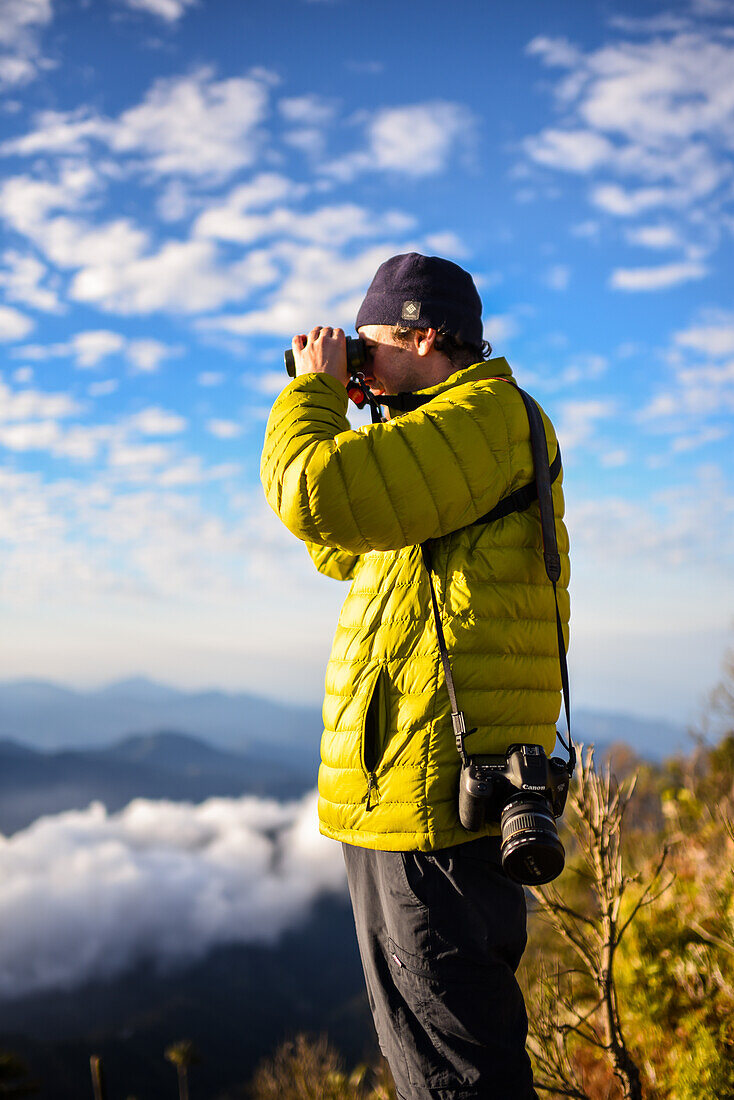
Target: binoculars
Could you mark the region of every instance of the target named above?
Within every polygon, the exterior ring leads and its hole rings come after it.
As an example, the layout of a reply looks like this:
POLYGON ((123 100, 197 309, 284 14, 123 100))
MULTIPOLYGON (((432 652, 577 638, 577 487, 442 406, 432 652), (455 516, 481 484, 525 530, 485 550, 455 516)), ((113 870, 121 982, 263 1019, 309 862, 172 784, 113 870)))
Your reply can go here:
MULTIPOLYGON (((366 362, 366 345, 361 338, 346 337, 346 346, 347 368, 350 376, 363 370, 366 362)), ((295 359, 292 349, 287 349, 284 354, 286 372, 292 378, 296 377, 295 359)))

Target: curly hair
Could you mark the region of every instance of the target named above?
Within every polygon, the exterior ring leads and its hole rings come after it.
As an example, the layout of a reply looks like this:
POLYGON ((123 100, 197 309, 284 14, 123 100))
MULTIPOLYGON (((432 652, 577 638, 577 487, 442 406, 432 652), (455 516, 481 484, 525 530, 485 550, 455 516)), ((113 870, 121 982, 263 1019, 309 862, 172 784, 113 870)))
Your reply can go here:
MULTIPOLYGON (((492 348, 488 341, 483 340, 479 346, 462 341, 443 327, 439 327, 434 347, 447 357, 453 366, 458 369, 462 369, 489 358, 492 352, 492 348)), ((390 327, 394 337, 401 343, 408 344, 416 330, 413 326, 396 325, 390 327)))

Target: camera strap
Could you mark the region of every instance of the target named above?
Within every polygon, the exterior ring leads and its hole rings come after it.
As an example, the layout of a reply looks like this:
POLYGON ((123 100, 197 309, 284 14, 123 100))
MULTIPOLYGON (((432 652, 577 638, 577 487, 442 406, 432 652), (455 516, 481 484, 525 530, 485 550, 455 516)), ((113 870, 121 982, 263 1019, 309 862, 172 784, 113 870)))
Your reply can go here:
MULTIPOLYGON (((564 635, 558 602, 557 585, 561 573, 551 487, 561 468, 559 447, 553 464, 549 466, 547 443, 542 417, 536 402, 511 379, 501 379, 509 382, 521 395, 528 417, 535 478, 533 494, 526 486, 505 498, 489 513, 475 522, 479 524, 490 522, 516 511, 523 511, 537 498, 540 512, 543 554, 545 569, 553 588, 558 649, 563 699, 569 742, 557 731, 558 737, 569 756, 569 774, 574 775, 576 754, 571 737, 570 716, 570 689, 564 635)), ((438 645, 451 707, 451 718, 457 749, 463 764, 467 764, 469 759, 463 738, 475 730, 467 731, 464 715, 459 708, 432 573, 432 555, 429 541, 420 547, 428 579, 438 645)))

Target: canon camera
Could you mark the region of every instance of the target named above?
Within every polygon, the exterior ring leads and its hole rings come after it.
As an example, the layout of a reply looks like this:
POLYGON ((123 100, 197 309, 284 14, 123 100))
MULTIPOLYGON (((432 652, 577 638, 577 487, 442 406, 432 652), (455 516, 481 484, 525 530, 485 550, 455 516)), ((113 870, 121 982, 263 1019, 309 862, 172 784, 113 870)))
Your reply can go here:
POLYGON ((508 748, 506 755, 478 755, 468 758, 461 770, 459 793, 459 815, 462 826, 473 833, 492 821, 501 825, 501 857, 504 870, 514 881, 529 885, 540 885, 557 877, 564 868, 565 852, 554 821, 563 813, 570 781, 569 764, 557 757, 548 759, 542 747, 534 744, 515 744, 508 748))
MULTIPOLYGON (((346 348, 347 368, 350 376, 363 370, 366 362, 366 346, 362 338, 346 337, 346 348)), ((295 358, 292 349, 287 349, 284 354, 286 371, 291 378, 296 378, 295 358)))

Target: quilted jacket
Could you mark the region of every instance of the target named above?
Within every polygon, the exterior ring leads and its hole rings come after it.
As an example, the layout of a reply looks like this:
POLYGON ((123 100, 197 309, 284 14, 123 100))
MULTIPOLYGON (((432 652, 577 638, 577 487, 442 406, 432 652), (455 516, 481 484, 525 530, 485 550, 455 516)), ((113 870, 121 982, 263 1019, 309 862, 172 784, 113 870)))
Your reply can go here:
MULTIPOLYGON (((338 622, 326 678, 319 790, 320 828, 325 835, 366 847, 389 850, 432 850, 497 831, 497 825, 469 834, 459 824, 457 802, 459 764, 420 544, 432 539, 433 574, 459 702, 471 732, 465 743, 470 753, 499 753, 515 742, 533 742, 552 750, 560 704, 560 678, 553 593, 543 565, 538 504, 489 524, 474 524, 504 496, 534 479, 527 414, 505 359, 499 358, 464 369, 425 392, 431 402, 387 422, 352 430, 346 418, 347 398, 344 386, 327 374, 308 374, 291 381, 276 400, 268 422, 260 471, 268 502, 290 531, 305 542, 319 571, 352 583, 338 622)), ((563 573, 557 590, 565 630, 568 622, 568 540, 563 521, 563 496, 559 477, 552 490, 563 573)), ((558 449, 552 424, 543 413, 550 459, 558 449)))

